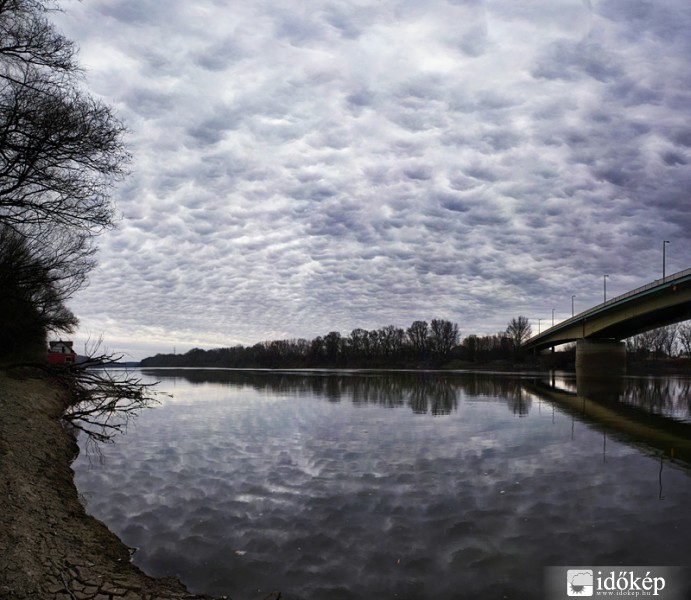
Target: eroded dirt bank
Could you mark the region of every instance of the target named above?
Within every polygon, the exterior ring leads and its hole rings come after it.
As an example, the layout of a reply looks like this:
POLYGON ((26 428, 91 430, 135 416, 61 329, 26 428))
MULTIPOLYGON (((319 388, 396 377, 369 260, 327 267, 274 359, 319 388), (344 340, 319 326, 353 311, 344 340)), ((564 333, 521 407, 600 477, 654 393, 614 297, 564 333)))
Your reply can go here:
MULTIPOLYGON (((58 390, 42 379, 13 376, 0 372, 0 599, 63 600, 166 600, 211 598, 191 594, 176 580, 150 578, 130 562, 129 552, 122 542, 99 521, 87 515, 79 500, 70 465, 78 449, 73 436, 63 428, 60 419, 64 406, 58 390)), ((273 593, 270 598, 281 597, 273 593)))

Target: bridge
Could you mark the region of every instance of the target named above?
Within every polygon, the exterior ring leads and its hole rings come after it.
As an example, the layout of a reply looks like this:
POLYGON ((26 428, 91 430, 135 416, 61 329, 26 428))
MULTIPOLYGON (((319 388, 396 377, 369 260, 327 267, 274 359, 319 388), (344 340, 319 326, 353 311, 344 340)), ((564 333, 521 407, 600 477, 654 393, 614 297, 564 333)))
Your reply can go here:
POLYGON ((579 356, 586 353, 601 356, 603 352, 607 354, 607 360, 611 361, 614 353, 625 357, 624 345, 619 341, 632 336, 662 326, 691 319, 691 269, 686 269, 643 286, 594 306, 533 336, 522 345, 524 349, 536 352, 570 342, 577 342, 577 367, 579 356))

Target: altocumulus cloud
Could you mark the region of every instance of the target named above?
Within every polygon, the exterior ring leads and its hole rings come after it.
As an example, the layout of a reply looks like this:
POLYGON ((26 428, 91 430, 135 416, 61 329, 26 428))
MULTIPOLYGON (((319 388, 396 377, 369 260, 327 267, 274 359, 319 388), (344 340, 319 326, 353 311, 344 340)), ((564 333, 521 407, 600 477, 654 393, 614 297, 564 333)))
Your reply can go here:
POLYGON ((612 296, 661 276, 661 240, 668 239, 668 272, 691 266, 690 168, 691 6, 686 0, 530 0, 518 3, 475 0, 236 1, 66 0, 56 19, 65 34, 79 43, 91 90, 116 107, 129 128, 134 172, 114 194, 123 221, 101 240, 100 266, 71 306, 82 320, 81 336, 105 334, 108 345, 138 358, 155 352, 325 334, 440 317, 458 322, 463 333, 496 333, 517 313, 539 318, 570 316, 572 293, 581 310, 600 301, 605 272, 612 296))

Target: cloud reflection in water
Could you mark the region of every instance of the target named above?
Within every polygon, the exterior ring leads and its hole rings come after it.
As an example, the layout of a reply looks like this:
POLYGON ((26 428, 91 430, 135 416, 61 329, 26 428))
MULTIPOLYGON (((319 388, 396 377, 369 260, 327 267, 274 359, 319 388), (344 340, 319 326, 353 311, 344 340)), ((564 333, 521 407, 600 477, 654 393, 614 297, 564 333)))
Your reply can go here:
POLYGON ((175 396, 142 416, 134 429, 103 450, 103 465, 81 455, 74 466, 80 491, 88 498, 87 510, 104 521, 129 545, 139 548, 133 560, 151 575, 178 575, 192 591, 252 599, 277 588, 308 598, 413 598, 490 597, 533 598, 540 594, 543 566, 563 564, 676 564, 691 533, 691 479, 684 470, 669 468, 665 471, 665 499, 662 505, 658 492, 659 461, 605 435, 523 389, 519 378, 504 376, 330 376, 323 374, 221 374, 212 382, 195 381, 193 373, 163 380, 162 387, 175 396))

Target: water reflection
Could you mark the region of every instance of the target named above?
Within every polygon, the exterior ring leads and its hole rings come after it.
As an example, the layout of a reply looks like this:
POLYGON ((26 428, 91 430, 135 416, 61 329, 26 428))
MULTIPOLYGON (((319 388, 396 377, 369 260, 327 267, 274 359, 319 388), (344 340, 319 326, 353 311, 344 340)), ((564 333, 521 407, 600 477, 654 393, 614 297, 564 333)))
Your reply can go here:
POLYGON ((458 409, 459 399, 464 397, 479 401, 485 398, 505 398, 510 412, 520 416, 529 414, 532 398, 525 394, 523 386, 524 376, 507 374, 501 377, 492 377, 485 373, 473 373, 401 371, 364 372, 360 371, 267 371, 176 369, 148 369, 143 371, 159 380, 181 379, 193 384, 213 383, 233 387, 248 387, 257 391, 299 397, 305 396, 320 397, 332 402, 351 401, 355 406, 377 405, 389 408, 409 408, 415 414, 447 415, 458 409))
MULTIPOLYGON (((673 418, 678 415, 688 416, 689 390, 688 381, 667 379, 662 386, 660 381, 616 378, 611 380, 593 381, 577 385, 577 392, 560 388, 555 381, 546 382, 539 380, 528 381, 524 383, 527 390, 556 405, 565 411, 624 442, 636 445, 648 452, 657 455, 662 451, 662 456, 679 463, 682 467, 691 468, 691 422, 673 418), (653 399, 655 389, 663 393, 660 399, 653 399)), ((602 445, 607 447, 605 438, 602 445)))
MULTIPOLYGON (((236 387, 248 387, 257 391, 301 397, 307 394, 324 398, 331 402, 340 402, 345 399, 356 405, 376 404, 390 408, 407 407, 417 414, 447 415, 456 410, 461 396, 478 400, 484 398, 504 398, 511 412, 519 416, 527 416, 532 408, 533 394, 540 395, 540 389, 557 388, 602 403, 616 403, 642 409, 651 414, 691 423, 691 379, 650 377, 579 380, 572 374, 499 374, 455 372, 383 371, 257 371, 210 369, 150 369, 143 371, 158 380, 179 379, 195 384, 211 383, 236 387)), ((541 399, 549 400, 549 394, 541 399)))
POLYGON ((691 422, 691 379, 653 378, 638 378, 629 380, 629 384, 620 397, 620 401, 640 408, 652 414, 658 414, 668 416, 680 420, 691 422))
POLYGON ((444 416, 458 410, 459 400, 465 398, 475 401, 503 399, 511 413, 522 418, 529 415, 535 397, 574 412, 580 419, 607 429, 622 440, 655 450, 663 450, 668 457, 691 466, 691 380, 683 378, 632 378, 576 379, 574 375, 553 373, 536 375, 508 374, 493 376, 483 373, 430 372, 296 371, 260 371, 171 369, 144 371, 160 380, 179 378, 194 384, 213 383, 236 387, 249 387, 259 392, 303 397, 309 395, 333 402, 350 401, 356 406, 376 405, 391 408, 407 408, 417 415, 444 416))
MULTIPOLYGON (((228 595, 236 600, 263 598, 273 589, 287 590, 307 599, 432 598, 540 598, 543 567, 550 565, 674 564, 685 554, 691 532, 691 481, 685 464, 663 459, 654 444, 621 437, 613 423, 624 418, 607 403, 580 396, 575 380, 565 377, 441 373, 267 373, 156 370, 154 377, 175 396, 141 417, 137 427, 104 451, 104 463, 91 465, 82 456, 74 466, 80 491, 89 496, 88 511, 105 521, 128 545, 139 548, 134 561, 152 575, 178 575, 193 591, 228 595), (604 426, 597 419, 604 408, 615 415, 604 426)), ((633 398, 630 385, 626 380, 615 396, 633 398)), ((643 408, 620 402, 624 409, 647 414, 643 408)), ((683 400, 673 399, 675 415, 683 400)))

